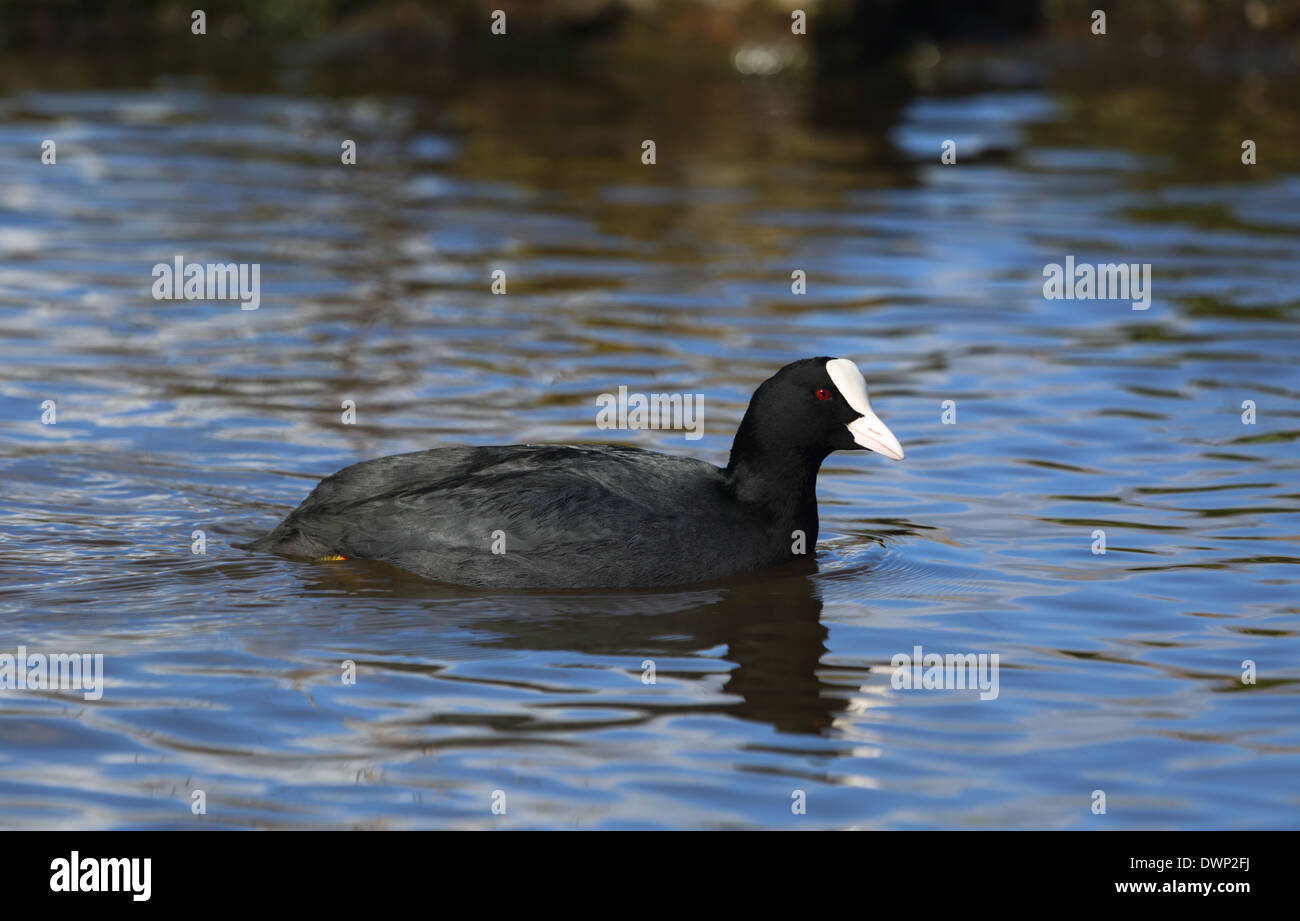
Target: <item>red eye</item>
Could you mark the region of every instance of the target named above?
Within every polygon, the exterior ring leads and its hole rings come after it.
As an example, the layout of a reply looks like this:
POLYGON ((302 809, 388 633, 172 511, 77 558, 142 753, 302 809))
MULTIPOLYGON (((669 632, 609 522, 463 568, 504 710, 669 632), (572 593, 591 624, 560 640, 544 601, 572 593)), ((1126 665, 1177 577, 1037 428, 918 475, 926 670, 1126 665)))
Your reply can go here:
POLYGON ((815 395, 818 400, 824 401, 830 399, 830 393, 827 389, 821 388, 816 391, 815 395))

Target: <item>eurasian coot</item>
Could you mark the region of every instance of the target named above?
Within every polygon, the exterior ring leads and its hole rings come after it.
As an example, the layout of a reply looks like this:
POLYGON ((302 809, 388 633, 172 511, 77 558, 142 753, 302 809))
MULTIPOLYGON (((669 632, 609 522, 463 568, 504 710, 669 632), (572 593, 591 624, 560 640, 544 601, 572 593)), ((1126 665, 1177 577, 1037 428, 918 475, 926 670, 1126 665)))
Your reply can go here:
POLYGON ((246 547, 304 560, 366 559, 383 561, 430 579, 468 586, 522 588, 646 587, 700 582, 783 563, 814 550, 818 529, 815 481, 821 462, 834 450, 870 449, 898 461, 905 455, 898 441, 871 409, 864 379, 853 361, 819 356, 790 363, 757 387, 737 432, 726 469, 694 459, 616 445, 527 445, 440 448, 360 462, 325 479, 276 529, 246 547))

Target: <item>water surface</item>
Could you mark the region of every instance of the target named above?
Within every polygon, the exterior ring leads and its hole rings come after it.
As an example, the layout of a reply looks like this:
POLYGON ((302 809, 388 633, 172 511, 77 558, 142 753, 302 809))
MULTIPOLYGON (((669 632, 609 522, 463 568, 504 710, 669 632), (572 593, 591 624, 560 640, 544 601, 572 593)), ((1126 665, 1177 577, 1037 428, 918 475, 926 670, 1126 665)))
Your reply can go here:
POLYGON ((1151 144, 1139 109, 1122 132, 1080 131, 1089 98, 1041 88, 910 99, 882 127, 805 120, 801 90, 760 82, 725 85, 645 111, 567 84, 488 88, 442 104, 401 96, 251 95, 168 81, 135 91, 13 91, 0 98, 0 651, 102 652, 108 687, 97 702, 71 692, 0 691, 0 824, 7 827, 906 828, 1295 827, 1300 824, 1300 646, 1297 605, 1300 177, 1279 169, 1246 175, 1231 154, 1212 170, 1151 144), (824 353, 858 360, 878 411, 908 449, 903 464, 866 454, 832 455, 819 478, 823 534, 815 562, 711 587, 662 592, 516 594, 439 587, 366 562, 307 565, 236 550, 296 506, 319 478, 360 459, 448 444, 618 440, 722 463, 752 388, 787 360, 824 353), (190 262, 260 262, 262 307, 151 299, 151 267, 180 253, 190 262), (596 395, 618 389, 703 393, 706 436, 596 429, 596 395), (1042 267, 1072 254, 1080 262, 1151 262, 1153 305, 1043 299, 1042 267), (890 660, 918 645, 938 653, 998 653, 1000 695, 893 689, 890 660), (937 163, 942 139, 958 140, 958 166, 937 163), (639 163, 643 137, 658 138, 658 165, 639 163), (357 140, 358 166, 339 164, 341 139, 357 140), (42 139, 57 138, 57 166, 38 162, 42 139), (807 272, 807 294, 791 294, 792 271, 807 272), (490 293, 495 269, 506 271, 507 294, 490 293), (191 814, 193 791, 205 791, 207 815, 191 814), (57 424, 40 423, 45 400, 57 403, 57 424))

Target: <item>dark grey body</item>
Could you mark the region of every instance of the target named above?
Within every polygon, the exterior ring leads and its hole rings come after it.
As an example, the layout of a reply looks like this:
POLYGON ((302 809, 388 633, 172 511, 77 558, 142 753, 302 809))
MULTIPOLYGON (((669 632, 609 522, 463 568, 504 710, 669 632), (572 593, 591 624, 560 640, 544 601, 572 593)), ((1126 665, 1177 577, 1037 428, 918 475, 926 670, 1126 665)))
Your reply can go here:
POLYGON ((468 586, 547 588, 666 586, 705 581, 790 561, 799 529, 807 554, 814 550, 818 524, 812 480, 785 478, 776 502, 768 490, 703 461, 620 446, 519 445, 491 447, 449 447, 359 462, 327 478, 273 532, 247 546, 298 559, 321 559, 332 555, 383 561, 428 578, 468 586))

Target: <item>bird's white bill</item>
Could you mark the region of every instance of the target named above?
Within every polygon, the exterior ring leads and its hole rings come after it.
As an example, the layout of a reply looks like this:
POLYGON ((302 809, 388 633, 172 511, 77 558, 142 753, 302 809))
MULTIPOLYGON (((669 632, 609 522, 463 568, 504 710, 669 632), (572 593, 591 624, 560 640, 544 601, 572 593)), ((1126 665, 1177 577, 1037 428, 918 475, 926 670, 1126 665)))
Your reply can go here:
POLYGON ((847 426, 856 444, 895 460, 902 460, 905 454, 897 439, 872 410, 869 403, 865 381, 856 364, 846 359, 832 359, 826 363, 826 369, 831 380, 851 408, 862 416, 847 426))
POLYGON ((903 460, 904 452, 901 445, 895 436, 873 412, 869 411, 861 417, 847 425, 855 443, 862 447, 874 451, 894 460, 903 460))

